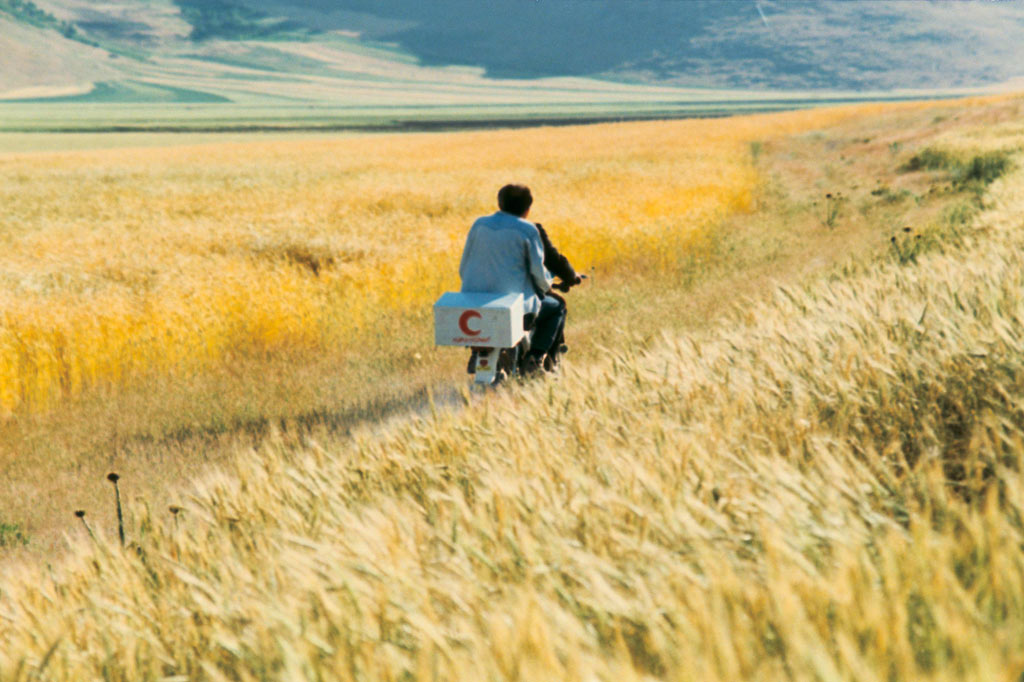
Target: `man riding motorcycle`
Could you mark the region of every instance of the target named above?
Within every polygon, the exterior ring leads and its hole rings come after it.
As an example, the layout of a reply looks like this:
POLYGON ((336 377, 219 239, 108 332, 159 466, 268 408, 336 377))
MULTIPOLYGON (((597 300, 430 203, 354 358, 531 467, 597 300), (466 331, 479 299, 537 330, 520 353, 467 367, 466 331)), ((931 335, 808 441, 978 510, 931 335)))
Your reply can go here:
POLYGON ((532 194, 526 185, 508 184, 498 192, 498 212, 477 219, 469 231, 460 264, 461 292, 522 293, 527 321, 532 320, 534 332, 524 366, 527 374, 544 366, 547 358, 548 369, 552 368, 557 349, 561 346, 566 314, 565 300, 552 292, 552 272, 561 278, 560 288, 566 290, 582 280, 565 257, 555 249, 543 228, 526 220, 533 202, 532 194))

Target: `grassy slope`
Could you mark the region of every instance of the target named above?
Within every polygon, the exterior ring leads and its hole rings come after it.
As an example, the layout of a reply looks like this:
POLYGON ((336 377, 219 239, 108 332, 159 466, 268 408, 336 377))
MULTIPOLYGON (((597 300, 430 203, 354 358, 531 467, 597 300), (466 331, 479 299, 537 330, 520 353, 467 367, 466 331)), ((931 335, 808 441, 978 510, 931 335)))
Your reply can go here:
MULTIPOLYGON (((583 79, 532 80, 528 89, 519 81, 486 80, 479 69, 426 67, 392 46, 383 46, 329 33, 309 40, 290 36, 238 41, 214 39, 195 42, 183 40, 181 21, 163 5, 146 7, 138 22, 139 40, 111 38, 101 31, 102 49, 70 40, 52 30, 24 24, 0 11, 0 43, 7 57, 0 66, 0 130, 28 131, 129 128, 222 129, 239 127, 353 125, 390 125, 393 118, 406 119, 432 112, 440 119, 493 118, 509 107, 524 108, 512 116, 572 116, 595 107, 605 116, 641 109, 648 112, 665 109, 664 101, 685 101, 692 92, 680 89, 628 85, 583 79), (197 106, 213 102, 234 106, 197 106)), ((103 25, 132 27, 131 14, 123 4, 106 6, 100 10, 76 4, 67 8, 59 3, 52 9, 62 21, 84 16, 87 24, 104 15, 103 25)))
POLYGON ((1012 3, 912 3, 892 1, 799 3, 690 1, 622 4, 614 0, 488 5, 468 0, 447 0, 444 11, 415 0, 349 0, 341 12, 336 2, 241 0, 242 4, 275 15, 292 17, 312 28, 336 28, 358 31, 403 46, 429 64, 480 64, 493 76, 582 75, 604 74, 641 80, 745 88, 881 88, 928 87, 998 82, 1018 75, 1024 51, 1013 37, 1024 17, 1012 3))
POLYGON ((54 31, 23 24, 0 12, 0 49, 6 57, 0 67, 0 94, 10 91, 23 92, 27 98, 44 87, 85 87, 88 83, 96 80, 113 78, 118 73, 111 65, 108 57, 103 51, 62 37, 54 31))
MULTIPOLYGON (((93 393, 50 414, 21 418, 0 425, 8 456, 4 465, 7 520, 18 523, 33 536, 32 552, 49 552, 61 546, 60 531, 66 527, 70 505, 106 510, 104 489, 83 485, 115 467, 149 495, 197 473, 206 462, 222 460, 236 450, 261 441, 271 425, 284 423, 293 434, 311 428, 344 431, 354 422, 400 411, 421 402, 428 387, 443 392, 461 377, 462 356, 448 349, 430 349, 429 321, 426 314, 394 320, 381 336, 390 340, 384 348, 370 347, 364 352, 284 357, 235 363, 212 374, 146 382, 136 390, 93 393), (41 485, 40 467, 49 472, 41 485)), ((948 131, 980 124, 979 116, 1008 117, 1012 109, 964 109, 955 105, 917 113, 891 114, 792 139, 764 141, 757 162, 767 182, 755 213, 730 220, 692 259, 666 275, 646 276, 635 270, 595 272, 592 284, 572 295, 572 363, 589 363, 605 354, 603 348, 620 348, 653 339, 664 329, 695 329, 712 323, 729 308, 721 302, 759 296, 777 283, 795 282, 850 255, 885 250, 890 235, 908 223, 923 231, 944 224, 943 212, 970 201, 970 194, 936 191, 935 174, 898 174, 896 168, 909 151, 948 131), (834 230, 825 227, 826 192, 846 195, 834 230), (888 187, 893 194, 871 194, 879 187, 888 187)), ((106 514, 103 523, 109 529, 112 518, 106 514)))
POLYGON ((35 567, 11 571, 0 608, 9 625, 0 636, 0 672, 43 665, 53 679, 106 673, 131 678, 162 674, 389 679, 640 679, 1015 679, 1024 665, 1024 567, 1021 563, 1024 419, 1021 415, 1022 225, 1024 174, 998 182, 988 210, 968 225, 947 209, 973 204, 972 194, 949 192, 945 173, 894 174, 891 170, 919 145, 1021 147, 1018 101, 986 108, 935 110, 860 121, 825 133, 765 144, 758 160, 771 181, 760 213, 732 225, 735 238, 706 253, 712 262, 680 272, 676 283, 607 280, 577 299, 574 367, 557 379, 501 393, 461 411, 360 429, 352 441, 317 428, 297 445, 294 433, 276 435, 220 475, 207 477, 174 521, 153 496, 133 510, 130 533, 136 552, 80 545, 66 566, 41 581, 35 567), (791 285, 860 248, 860 260, 800 288, 791 285), (832 230, 818 198, 825 192, 848 197, 832 230), (636 355, 625 347, 668 323, 673 333, 636 355), (907 222, 925 239, 890 246, 888 233, 907 222), (723 320, 721 300, 753 299, 723 320), (901 187, 923 200, 895 200, 901 187), (789 283, 766 300, 768 284, 789 283))
MULTIPOLYGON (((735 109, 737 98, 748 97, 757 101, 738 106, 770 108, 802 94, 743 93, 635 85, 580 78, 550 78, 528 81, 487 79, 480 69, 424 66, 396 48, 329 33, 310 39, 280 36, 274 39, 186 41, 166 7, 147 7, 139 25, 147 37, 136 43, 103 38, 102 49, 64 38, 54 31, 18 23, 0 12, 1 44, 8 57, 0 66, 0 131, 207 130, 392 126, 428 119, 443 122, 649 115, 674 111, 735 109)), ((50 7, 63 19, 79 16, 95 19, 96 10, 77 4, 73 7, 50 7)), ((124 5, 104 7, 111 25, 128 21, 124 5)))
MULTIPOLYGON (((190 42, 183 39, 188 27, 166 2, 146 7, 135 28, 126 4, 116 2, 102 9, 104 29, 95 35, 103 49, 64 38, 53 31, 14 23, 0 14, 0 44, 8 58, 0 64, 0 131, 84 131, 143 130, 213 131, 277 128, 402 127, 427 120, 431 126, 476 121, 552 120, 721 114, 739 111, 765 111, 844 99, 859 101, 896 96, 922 97, 922 91, 846 92, 767 91, 669 87, 583 78, 548 78, 528 80, 490 79, 479 68, 426 66, 393 45, 383 45, 330 33, 307 39, 283 36, 264 40, 190 42), (122 24, 126 32, 141 31, 139 40, 117 39, 104 32, 122 24)), ((62 21, 81 16, 95 23, 97 10, 84 3, 47 5, 62 21)), ((943 96, 948 91, 932 90, 930 96, 943 96)))

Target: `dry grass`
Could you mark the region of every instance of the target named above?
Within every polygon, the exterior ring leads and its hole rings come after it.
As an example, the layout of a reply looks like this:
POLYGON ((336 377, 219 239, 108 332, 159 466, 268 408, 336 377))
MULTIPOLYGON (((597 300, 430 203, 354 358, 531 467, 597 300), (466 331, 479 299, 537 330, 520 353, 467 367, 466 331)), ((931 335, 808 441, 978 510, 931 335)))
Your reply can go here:
POLYGON ((129 550, 82 537, 65 565, 47 572, 31 565, 8 571, 0 604, 0 676, 7 678, 209 679, 830 680, 1016 680, 1024 668, 1024 486, 1022 482, 1024 365, 1024 172, 997 182, 985 211, 952 241, 936 242, 914 261, 852 265, 804 288, 780 289, 770 300, 704 332, 667 336, 645 353, 612 352, 606 362, 572 368, 557 379, 506 391, 458 409, 361 430, 352 440, 312 439, 299 448, 282 436, 200 483, 177 516, 139 503, 132 509, 129 550))
MULTIPOLYGON (((718 161, 721 145, 691 152, 684 129, 641 136, 624 158, 567 130, 516 135, 395 137, 274 145, 115 152, 5 159, 5 224, 3 332, 0 342, 0 410, 40 410, 89 386, 122 382, 149 373, 169 374, 209 369, 240 353, 302 348, 321 349, 346 342, 385 312, 423 305, 454 281, 451 263, 469 220, 492 203, 479 187, 497 185, 511 175, 521 175, 548 195, 554 218, 568 230, 577 225, 561 220, 612 173, 636 164, 637 200, 606 214, 571 244, 585 261, 611 257, 626 214, 653 220, 685 215, 701 225, 707 213, 724 212, 743 203, 753 181, 739 158, 718 161), (680 195, 675 192, 674 167, 701 163, 680 195), (695 178, 710 165, 724 173, 709 193, 695 178), (656 140, 675 145, 675 152, 658 161, 649 160, 656 140)), ((598 200, 591 213, 571 216, 589 222, 612 202, 598 200)), ((607 132, 618 144, 629 145, 630 128, 607 132)))
POLYGON ((43 410, 92 386, 118 385, 149 374, 171 376, 210 370, 243 355, 302 349, 313 351, 364 344, 382 315, 421 308, 457 282, 453 267, 469 220, 492 207, 491 190, 513 177, 532 185, 543 202, 543 219, 575 261, 595 266, 662 268, 685 256, 695 238, 731 213, 749 208, 757 177, 749 163, 749 140, 825 125, 867 111, 867 107, 715 121, 689 121, 475 134, 365 137, 339 140, 7 156, 0 160, 0 200, 4 204, 0 349, 0 415, 43 410))
MULTIPOLYGON (((852 118, 827 132, 764 137, 757 169, 770 180, 749 193, 750 213, 716 221, 695 252, 683 244, 676 261, 635 256, 577 301, 575 330, 581 350, 563 376, 425 415, 367 426, 343 439, 324 421, 278 433, 271 393, 281 386, 316 385, 321 349, 314 345, 297 368, 258 352, 196 372, 84 389, 75 420, 48 421, 63 408, 35 413, 17 408, 7 427, 27 449, 33 422, 75 447, 106 419, 138 422, 157 441, 192 421, 251 414, 265 443, 199 480, 193 494, 170 493, 183 511, 172 515, 154 492, 135 499, 129 514, 129 549, 120 551, 111 533, 108 484, 90 485, 87 519, 101 539, 92 543, 80 527, 64 526, 73 547, 62 562, 6 562, 0 602, 0 679, 564 679, 1016 679, 1024 668, 1024 591, 1021 378, 1024 174, 999 180, 983 214, 964 224, 976 199, 946 187, 940 174, 895 172, 909 154, 935 140, 967 149, 978 125, 1020 117, 1019 100, 999 108, 982 103, 852 118), (911 258, 877 255, 906 220, 924 237, 911 258), (859 251, 862 257, 803 288, 790 284, 759 304, 760 294, 859 251), (821 222, 821 196, 841 188, 848 201, 833 230, 821 222), (217 401, 190 405, 191 391, 202 382, 230 390, 217 401), (898 203, 875 193, 877 180, 912 197, 898 203), (740 312, 722 321, 723 301, 751 296, 740 312), (653 338, 660 327, 689 330, 653 338)), ((176 463, 168 483, 224 448, 211 440, 184 439, 176 448, 139 451, 176 463)), ((354 371, 342 391, 384 376, 414 383, 433 375, 398 364, 354 371)), ((17 483, 25 496, 48 486, 27 474, 55 475, 54 464, 33 459, 17 483)), ((67 491, 105 462, 61 463, 67 491)), ((316 403, 309 387, 277 400, 316 403)), ((139 493, 146 462, 121 490, 139 493)), ((1021 148, 1000 125, 998 150, 1021 148)), ((404 319, 400 303, 387 316, 404 319)))
MULTIPOLYGON (((943 212, 962 197, 939 189, 929 175, 896 173, 905 155, 891 153, 892 140, 903 140, 908 153, 946 131, 1012 121, 1016 105, 975 102, 800 113, 760 118, 436 136, 428 135, 329 141, 274 140, 260 144, 221 144, 169 150, 130 149, 56 155, 7 155, 0 166, 27 194, 11 201, 21 218, 3 223, 12 249, 3 270, 14 284, 51 280, 51 290, 15 302, 26 311, 34 301, 43 358, 83 359, 84 350, 51 352, 54 329, 86 334, 81 348, 97 347, 94 366, 107 361, 114 375, 74 392, 71 383, 57 385, 63 396, 39 411, 22 404, 0 426, 0 522, 16 523, 32 540, 24 551, 40 556, 62 551, 71 508, 89 508, 95 523, 111 528, 104 489, 85 484, 116 468, 147 499, 165 500, 178 483, 262 440, 274 426, 294 435, 321 428, 342 433, 357 421, 379 419, 423 404, 427 390, 448 396, 461 375, 462 354, 430 348, 429 289, 429 278, 409 289, 422 303, 385 301, 371 328, 355 330, 347 310, 367 309, 367 298, 343 298, 345 273, 380 279, 376 260, 406 257, 405 266, 422 267, 427 253, 402 254, 390 240, 366 245, 365 262, 339 263, 339 243, 368 226, 421 224, 425 234, 461 233, 477 210, 489 210, 491 190, 460 197, 447 189, 429 202, 426 188, 466 182, 474 174, 447 161, 487 143, 510 157, 481 162, 496 185, 515 173, 543 179, 535 217, 544 221, 576 263, 590 265, 581 253, 600 262, 591 285, 573 293, 570 338, 573 362, 592 362, 612 348, 643 347, 663 329, 691 330, 711 324, 742 297, 759 298, 779 284, 790 283, 853 254, 870 254, 888 248, 889 233, 907 223, 926 230, 946 224, 943 212), (423 203, 394 204, 398 191, 379 193, 393 203, 386 212, 372 213, 369 199, 340 191, 361 180, 398 183, 423 203), (744 199, 742 186, 698 198, 691 213, 673 217, 669 211, 686 209, 684 180, 713 185, 714 173, 757 182, 744 199), (266 332, 295 320, 287 292, 310 294, 298 307, 315 311, 292 338, 313 339, 304 349, 283 339, 275 349, 266 332), (175 338, 205 344, 202 352, 169 364, 177 349, 163 350, 149 329, 188 319, 175 338), (821 197, 837 190, 850 198, 831 230, 822 225, 821 197), (614 200, 600 173, 623 172, 623 185, 637 191, 614 200), (738 196, 748 208, 721 219, 714 197, 738 196), (911 196, 895 204, 873 195, 873 179, 911 196), (671 235, 655 246, 630 237, 640 232, 649 238, 682 224, 682 241, 671 235), (654 190, 666 193, 665 215, 642 213, 654 190), (77 205, 63 199, 59 177, 82 187, 77 205), (589 183, 550 199, 551 190, 590 174, 589 183), (118 336, 141 329, 118 364, 118 336), (328 199, 341 212, 352 209, 360 222, 345 221, 323 209, 328 199), (290 284, 278 299, 265 285, 277 277, 290 284), (98 308, 98 299, 122 303, 104 308, 96 321, 81 312, 98 308), (463 208, 432 217, 432 207, 458 201, 463 208), (519 159, 548 159, 544 167, 517 169, 519 159), (132 281, 148 261, 152 287, 132 281), (416 152, 407 171, 390 155, 416 152), (88 338, 103 323, 111 345, 88 338), (599 245, 621 249, 618 258, 594 253, 599 245), (34 258, 25 246, 34 240, 48 249, 34 258), (812 124, 831 124, 827 131, 801 133, 812 124), (719 157, 699 157, 717 145, 725 149, 719 157), (181 302, 190 287, 204 294, 181 302), (344 149, 360 156, 335 158, 344 149)), ((434 260, 453 269, 463 234, 434 260)))

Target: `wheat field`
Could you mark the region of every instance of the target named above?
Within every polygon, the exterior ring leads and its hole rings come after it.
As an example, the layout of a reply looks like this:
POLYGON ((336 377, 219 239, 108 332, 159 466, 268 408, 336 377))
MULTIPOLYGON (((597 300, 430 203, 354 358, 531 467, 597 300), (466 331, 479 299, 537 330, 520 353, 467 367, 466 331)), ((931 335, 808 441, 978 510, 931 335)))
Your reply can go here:
MULTIPOLYGON (((6 566, 0 594, 0 679, 235 680, 286 679, 361 680, 1018 680, 1024 670, 1024 325, 1024 173, 1019 163, 982 198, 983 209, 962 227, 922 247, 896 241, 889 256, 853 261, 803 285, 785 287, 705 330, 664 336, 645 351, 609 350, 603 361, 571 365, 559 376, 408 417, 361 428, 350 438, 315 433, 298 446, 283 434, 203 479, 170 510, 138 499, 128 511, 128 548, 96 526, 68 531, 73 547, 65 561, 6 566)), ((745 205, 751 187, 735 182, 713 202, 662 207, 654 178, 636 179, 657 210, 704 218, 745 205)), ((948 138, 947 144, 1022 151, 1024 138, 1004 126, 948 138)), ((763 119, 738 120, 747 133, 722 141, 742 179, 747 140, 756 139, 763 119)), ((609 256, 620 234, 609 221, 607 242, 573 243, 596 259, 609 256)), ((646 136, 674 123, 604 129, 646 136)), ((789 114, 795 133, 816 117, 848 114, 789 114)), ((657 159, 666 139, 654 136, 646 152, 657 159)), ((352 282, 385 276, 368 264, 352 282)), ((595 200, 606 215, 619 205, 611 197, 595 200)), ((728 122, 703 122, 705 132, 729 129, 728 122)), ((511 133, 504 163, 517 159, 511 133)), ((557 223, 584 219, 568 208, 557 223)), ((524 180, 544 186, 525 165, 524 180)), ((385 305, 415 305, 413 297, 385 305)))
POLYGON ((729 214, 749 209, 758 178, 750 162, 750 142, 815 128, 881 108, 875 105, 754 117, 437 135, 398 135, 0 156, 0 240, 0 414, 37 413, 93 387, 118 387, 143 376, 200 374, 244 356, 307 348, 312 353, 374 344, 376 322, 398 312, 423 309, 443 291, 457 286, 455 267, 467 226, 475 216, 492 211, 496 188, 512 180, 530 184, 539 198, 536 219, 547 223, 562 249, 587 266, 647 270, 668 268, 688 253, 692 243, 729 214))

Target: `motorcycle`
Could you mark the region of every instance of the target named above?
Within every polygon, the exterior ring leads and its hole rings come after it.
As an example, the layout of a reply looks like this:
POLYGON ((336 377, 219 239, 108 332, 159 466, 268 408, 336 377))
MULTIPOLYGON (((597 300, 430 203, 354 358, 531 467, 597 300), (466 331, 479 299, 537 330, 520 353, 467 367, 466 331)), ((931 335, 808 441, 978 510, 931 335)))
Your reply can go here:
MULTIPOLYGON (((474 385, 495 386, 514 376, 524 377, 542 368, 530 365, 529 352, 534 332, 535 314, 522 315, 522 295, 446 293, 435 305, 435 342, 439 345, 469 346, 471 352, 466 371, 474 377, 474 385)), ((556 370, 568 348, 564 342, 564 335, 560 332, 544 359, 543 370, 551 372, 556 370)), ((552 288, 566 293, 587 278, 580 274, 578 282, 559 281, 552 288)), ((565 303, 565 298, 553 292, 548 293, 565 303)))

